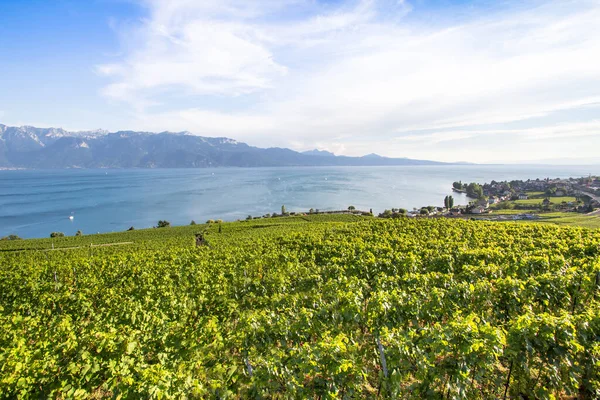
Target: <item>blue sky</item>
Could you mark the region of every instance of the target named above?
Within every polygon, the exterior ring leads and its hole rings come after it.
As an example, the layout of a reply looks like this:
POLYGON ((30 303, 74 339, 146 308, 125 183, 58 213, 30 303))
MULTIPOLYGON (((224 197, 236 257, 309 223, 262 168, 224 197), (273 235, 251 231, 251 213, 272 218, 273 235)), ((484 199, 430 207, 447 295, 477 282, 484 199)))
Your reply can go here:
POLYGON ((318 148, 352 156, 375 152, 388 156, 434 159, 447 161, 504 162, 575 159, 580 162, 597 161, 600 141, 600 0, 567 1, 331 0, 98 0, 80 1, 0 0, 0 123, 84 130, 88 129, 165 131, 186 131, 205 136, 226 136, 262 147, 279 146, 302 150, 318 148))

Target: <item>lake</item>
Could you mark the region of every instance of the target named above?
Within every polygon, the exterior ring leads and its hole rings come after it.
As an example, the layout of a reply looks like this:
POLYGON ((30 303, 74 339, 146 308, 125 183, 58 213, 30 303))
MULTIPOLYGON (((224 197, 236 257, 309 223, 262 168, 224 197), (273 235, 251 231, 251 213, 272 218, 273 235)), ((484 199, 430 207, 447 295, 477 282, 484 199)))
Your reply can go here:
POLYGON ((600 166, 466 165, 443 166, 343 167, 178 169, 98 170, 0 171, 0 236, 16 234, 22 237, 46 237, 54 230, 73 236, 78 229, 87 234, 101 232, 123 231, 132 226, 139 228, 153 227, 161 218, 170 221, 172 225, 189 224, 192 219, 199 223, 211 219, 222 219, 228 221, 280 211, 283 204, 288 211, 307 211, 311 208, 323 210, 346 209, 350 204, 361 210, 373 209, 375 213, 391 208, 411 208, 429 205, 442 206, 444 197, 449 194, 454 194, 456 204, 466 204, 468 200, 464 196, 452 192, 451 185, 456 180, 480 183, 503 180, 586 176, 592 174, 600 175, 600 166))

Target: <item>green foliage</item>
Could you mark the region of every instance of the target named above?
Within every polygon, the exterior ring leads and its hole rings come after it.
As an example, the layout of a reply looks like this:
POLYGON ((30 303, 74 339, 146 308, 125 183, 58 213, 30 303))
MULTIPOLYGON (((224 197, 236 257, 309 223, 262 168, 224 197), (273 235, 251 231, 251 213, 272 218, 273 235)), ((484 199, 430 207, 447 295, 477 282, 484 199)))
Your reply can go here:
POLYGON ((351 204, 348 208, 349 211, 352 211, 356 210, 355 206, 352 205, 351 204))
POLYGON ((448 209, 451 209, 454 205, 454 200, 453 196, 449 195, 451 196, 446 196, 444 200, 444 207, 448 209))
POLYGON ((473 183, 468 184, 466 188, 467 197, 468 196, 472 198, 479 199, 480 199, 484 197, 483 193, 483 189, 480 184, 475 183, 471 182, 473 183))
POLYGON ((171 225, 169 221, 163 220, 159 220, 157 224, 157 227, 160 228, 170 227, 171 225))
POLYGON ((390 398, 490 398, 557 398, 599 398, 600 389, 600 231, 533 224, 505 224, 429 218, 380 220, 357 215, 317 215, 219 224, 221 235, 215 227, 188 226, 100 235, 0 243, 0 398, 390 398), (193 246, 194 234, 205 229, 211 246, 193 246), (85 244, 111 243, 130 240, 127 246, 90 247, 85 244), (52 242, 59 250, 45 252, 52 242))
POLYGON ((83 236, 83 232, 80 230, 78 230, 75 235, 76 236, 83 236))
POLYGON ((195 225, 196 225, 196 224, 195 220, 192 220, 190 223, 190 225, 193 225, 191 226, 195 225))
POLYGON ((0 238, 0 240, 11 240, 9 241, 16 240, 23 240, 17 235, 12 234, 4 237, 0 238))
POLYGON ((57 238, 66 236, 63 234, 65 233, 59 232, 52 232, 50 235, 51 238, 57 238))
POLYGON ((458 189, 456 190, 460 190, 464 189, 464 186, 461 181, 455 182, 457 181, 453 182, 453 188, 458 189))

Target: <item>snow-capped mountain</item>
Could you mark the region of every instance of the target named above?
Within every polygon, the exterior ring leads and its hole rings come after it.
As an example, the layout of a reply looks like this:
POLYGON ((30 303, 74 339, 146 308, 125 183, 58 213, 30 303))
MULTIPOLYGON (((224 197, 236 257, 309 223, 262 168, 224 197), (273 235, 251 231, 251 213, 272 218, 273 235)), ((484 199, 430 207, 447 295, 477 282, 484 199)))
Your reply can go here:
POLYGON ((302 153, 282 148, 270 148, 264 149, 250 146, 229 138, 220 137, 216 138, 196 136, 188 132, 171 133, 167 132, 160 133, 125 131, 112 133, 102 130, 70 132, 60 128, 38 128, 29 126, 11 127, 0 124, 0 168, 153 168, 220 167, 225 166, 248 167, 277 166, 391 165, 440 164, 430 161, 403 159, 336 156, 326 152, 314 152, 302 153))

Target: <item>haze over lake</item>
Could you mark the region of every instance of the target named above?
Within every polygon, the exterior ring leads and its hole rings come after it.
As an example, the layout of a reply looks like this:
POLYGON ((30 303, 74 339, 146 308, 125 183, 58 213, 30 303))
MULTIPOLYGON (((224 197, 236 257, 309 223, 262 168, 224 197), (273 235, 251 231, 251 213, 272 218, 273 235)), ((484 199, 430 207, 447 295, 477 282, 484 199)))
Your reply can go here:
MULTIPOLYGON (((192 219, 201 224, 208 219, 222 219, 228 221, 280 211, 283 204, 290 211, 307 211, 311 208, 323 210, 346 209, 350 204, 363 211, 372 208, 375 213, 391 208, 411 208, 429 205, 441 206, 445 195, 452 194, 451 185, 454 180, 484 183, 492 180, 569 177, 576 177, 600 173, 600 166, 466 165, 442 166, 265 168, 95 170, 60 170, 40 171, 34 170, 0 171, 0 236, 16 234, 22 237, 47 237, 51 231, 60 231, 73 236, 78 229, 87 234, 100 232, 123 231, 134 225, 135 229, 152 227, 160 219, 166 219, 173 225, 189 224, 192 219)), ((455 204, 466 204, 468 200, 464 196, 454 193, 455 204)))

